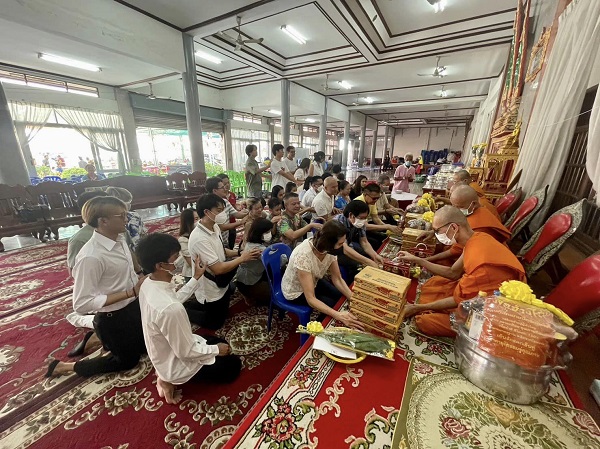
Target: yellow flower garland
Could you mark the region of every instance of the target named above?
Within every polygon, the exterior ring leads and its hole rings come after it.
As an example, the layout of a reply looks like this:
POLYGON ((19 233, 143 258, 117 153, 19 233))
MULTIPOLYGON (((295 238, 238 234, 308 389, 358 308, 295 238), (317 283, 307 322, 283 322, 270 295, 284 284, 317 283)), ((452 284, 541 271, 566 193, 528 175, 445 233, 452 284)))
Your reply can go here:
POLYGON ((417 203, 418 206, 427 207, 429 207, 429 201, 425 199, 421 198, 423 199, 419 199, 417 203))
POLYGON ((502 283, 499 290, 502 295, 511 300, 517 301, 548 310, 568 326, 572 326, 574 322, 567 314, 553 305, 545 302, 537 298, 529 286, 522 282, 514 280, 506 281, 502 283))
POLYGON ((426 221, 432 223, 435 214, 434 213, 434 212, 429 211, 424 213, 422 218, 426 221))

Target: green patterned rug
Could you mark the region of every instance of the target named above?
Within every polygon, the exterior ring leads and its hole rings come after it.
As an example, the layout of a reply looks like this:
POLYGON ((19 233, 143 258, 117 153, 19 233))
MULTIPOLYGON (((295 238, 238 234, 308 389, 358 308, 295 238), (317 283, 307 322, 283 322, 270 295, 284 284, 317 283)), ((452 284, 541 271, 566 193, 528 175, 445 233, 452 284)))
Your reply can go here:
POLYGON ((460 449, 478 448, 509 449, 600 449, 600 431, 592 418, 584 411, 559 404, 563 401, 551 396, 532 406, 517 405, 506 402, 487 394, 472 384, 453 368, 436 364, 419 358, 412 358, 391 449, 428 449, 437 448, 460 449))

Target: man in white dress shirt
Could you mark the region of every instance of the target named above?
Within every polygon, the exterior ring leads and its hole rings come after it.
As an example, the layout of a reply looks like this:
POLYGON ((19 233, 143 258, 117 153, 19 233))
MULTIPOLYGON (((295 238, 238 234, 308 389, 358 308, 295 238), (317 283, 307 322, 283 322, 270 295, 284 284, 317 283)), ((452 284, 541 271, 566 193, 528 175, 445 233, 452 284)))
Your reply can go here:
POLYGON ((94 328, 105 348, 111 352, 108 356, 68 363, 55 360, 50 363, 46 377, 74 372, 86 377, 98 374, 127 370, 136 366, 141 355, 146 352, 143 336, 139 304, 137 296, 144 278, 140 279, 136 275, 130 251, 123 236, 127 218, 127 207, 123 202, 113 196, 92 198, 87 204, 88 224, 95 229, 93 235, 78 253, 72 273, 74 278, 73 305, 75 312, 82 314, 95 313, 94 328))
POLYGON ((272 148, 273 159, 270 165, 270 169, 272 177, 272 187, 279 185, 284 188, 289 181, 296 182, 294 177, 293 172, 290 172, 286 164, 283 160, 284 149, 283 145, 279 144, 274 144, 272 148))
POLYGON ((212 193, 208 193, 201 196, 197 202, 197 210, 199 221, 189 237, 189 250, 192 262, 199 258, 207 269, 203 277, 199 281, 200 285, 195 292, 196 302, 189 300, 185 307, 190 309, 190 318, 197 324, 205 328, 216 330, 222 327, 228 315, 230 297, 233 291, 230 283, 239 265, 244 262, 258 259, 262 253, 258 249, 240 254, 240 250, 236 251, 224 247, 219 227, 216 223, 222 222, 225 214, 225 201, 217 195, 212 193), (226 259, 234 257, 231 261, 226 259))
POLYGON ((298 167, 295 157, 295 147, 290 145, 285 150, 286 155, 284 159, 282 160, 284 161, 289 172, 293 175, 294 175, 298 167))
POLYGON ((242 366, 240 357, 231 354, 231 349, 225 340, 212 336, 202 336, 193 334, 183 302, 199 288, 199 279, 203 276, 205 269, 198 257, 195 261, 194 276, 178 291, 171 281, 176 268, 174 262, 178 258, 181 247, 176 238, 167 234, 155 233, 144 238, 139 242, 136 253, 144 270, 150 274, 140 289, 140 305, 144 337, 149 357, 156 371, 157 377, 157 389, 159 396, 164 397, 167 403, 174 404, 181 400, 181 395, 175 391, 175 386, 190 382, 206 381, 222 383, 230 383, 239 376, 242 366))

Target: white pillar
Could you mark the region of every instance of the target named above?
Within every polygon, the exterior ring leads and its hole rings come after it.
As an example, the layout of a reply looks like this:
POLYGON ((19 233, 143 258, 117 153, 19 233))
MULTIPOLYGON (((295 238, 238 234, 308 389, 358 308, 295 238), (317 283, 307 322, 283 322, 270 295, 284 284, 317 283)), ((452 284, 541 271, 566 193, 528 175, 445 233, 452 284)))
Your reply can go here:
POLYGON ((286 79, 281 79, 281 132, 282 142, 283 146, 287 148, 290 144, 290 81, 286 79))
POLYGON ((122 118, 124 128, 123 133, 128 156, 130 169, 133 171, 141 171, 142 163, 139 152, 139 148, 137 140, 136 127, 134 115, 128 90, 115 88, 115 95, 119 111, 122 118))
POLYGON ((202 131, 199 99, 195 57, 194 40, 192 36, 182 32, 185 64, 185 71, 182 75, 183 84, 187 126, 190 143, 191 156, 192 160, 192 170, 195 171, 205 172, 205 166, 202 137, 202 131))
POLYGON ((361 128, 361 132, 359 148, 358 161, 358 166, 362 168, 364 161, 365 150, 366 130, 367 117, 365 114, 364 123, 361 128))
POLYGON ((373 131, 373 139, 370 151, 370 164, 371 170, 375 168, 374 162, 376 153, 377 140, 378 134, 378 123, 373 131))
POLYGON ((326 152, 326 143, 327 137, 326 133, 327 129, 327 97, 324 97, 324 104, 323 113, 320 117, 319 138, 319 151, 326 152))
POLYGON ((0 81, 0 150, 3 157, 0 166, 0 183, 11 185, 29 185, 30 181, 26 163, 18 141, 8 103, 3 87, 0 81))
POLYGON ((349 154, 350 148, 349 150, 350 127, 350 116, 351 112, 349 112, 348 120, 344 124, 343 150, 342 153, 342 169, 344 169, 348 166, 349 154))

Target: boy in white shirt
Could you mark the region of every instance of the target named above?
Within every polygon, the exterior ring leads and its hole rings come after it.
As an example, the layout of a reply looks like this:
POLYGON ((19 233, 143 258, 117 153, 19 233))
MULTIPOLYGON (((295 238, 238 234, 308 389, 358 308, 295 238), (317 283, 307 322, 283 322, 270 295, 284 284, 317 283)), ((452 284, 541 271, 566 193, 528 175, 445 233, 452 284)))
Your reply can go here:
POLYGON ((143 269, 150 274, 140 289, 140 306, 144 338, 150 359, 156 371, 158 392, 170 405, 181 401, 181 393, 175 390, 175 385, 180 385, 189 381, 204 381, 224 383, 233 382, 239 375, 242 367, 240 357, 231 354, 231 348, 226 341, 217 337, 196 335, 192 333, 191 326, 185 309, 182 304, 199 286, 198 279, 203 276, 205 269, 198 257, 195 261, 194 276, 178 292, 171 282, 176 268, 174 262, 178 258, 181 247, 176 238, 167 234, 154 233, 144 238, 139 242, 136 252, 143 269))

